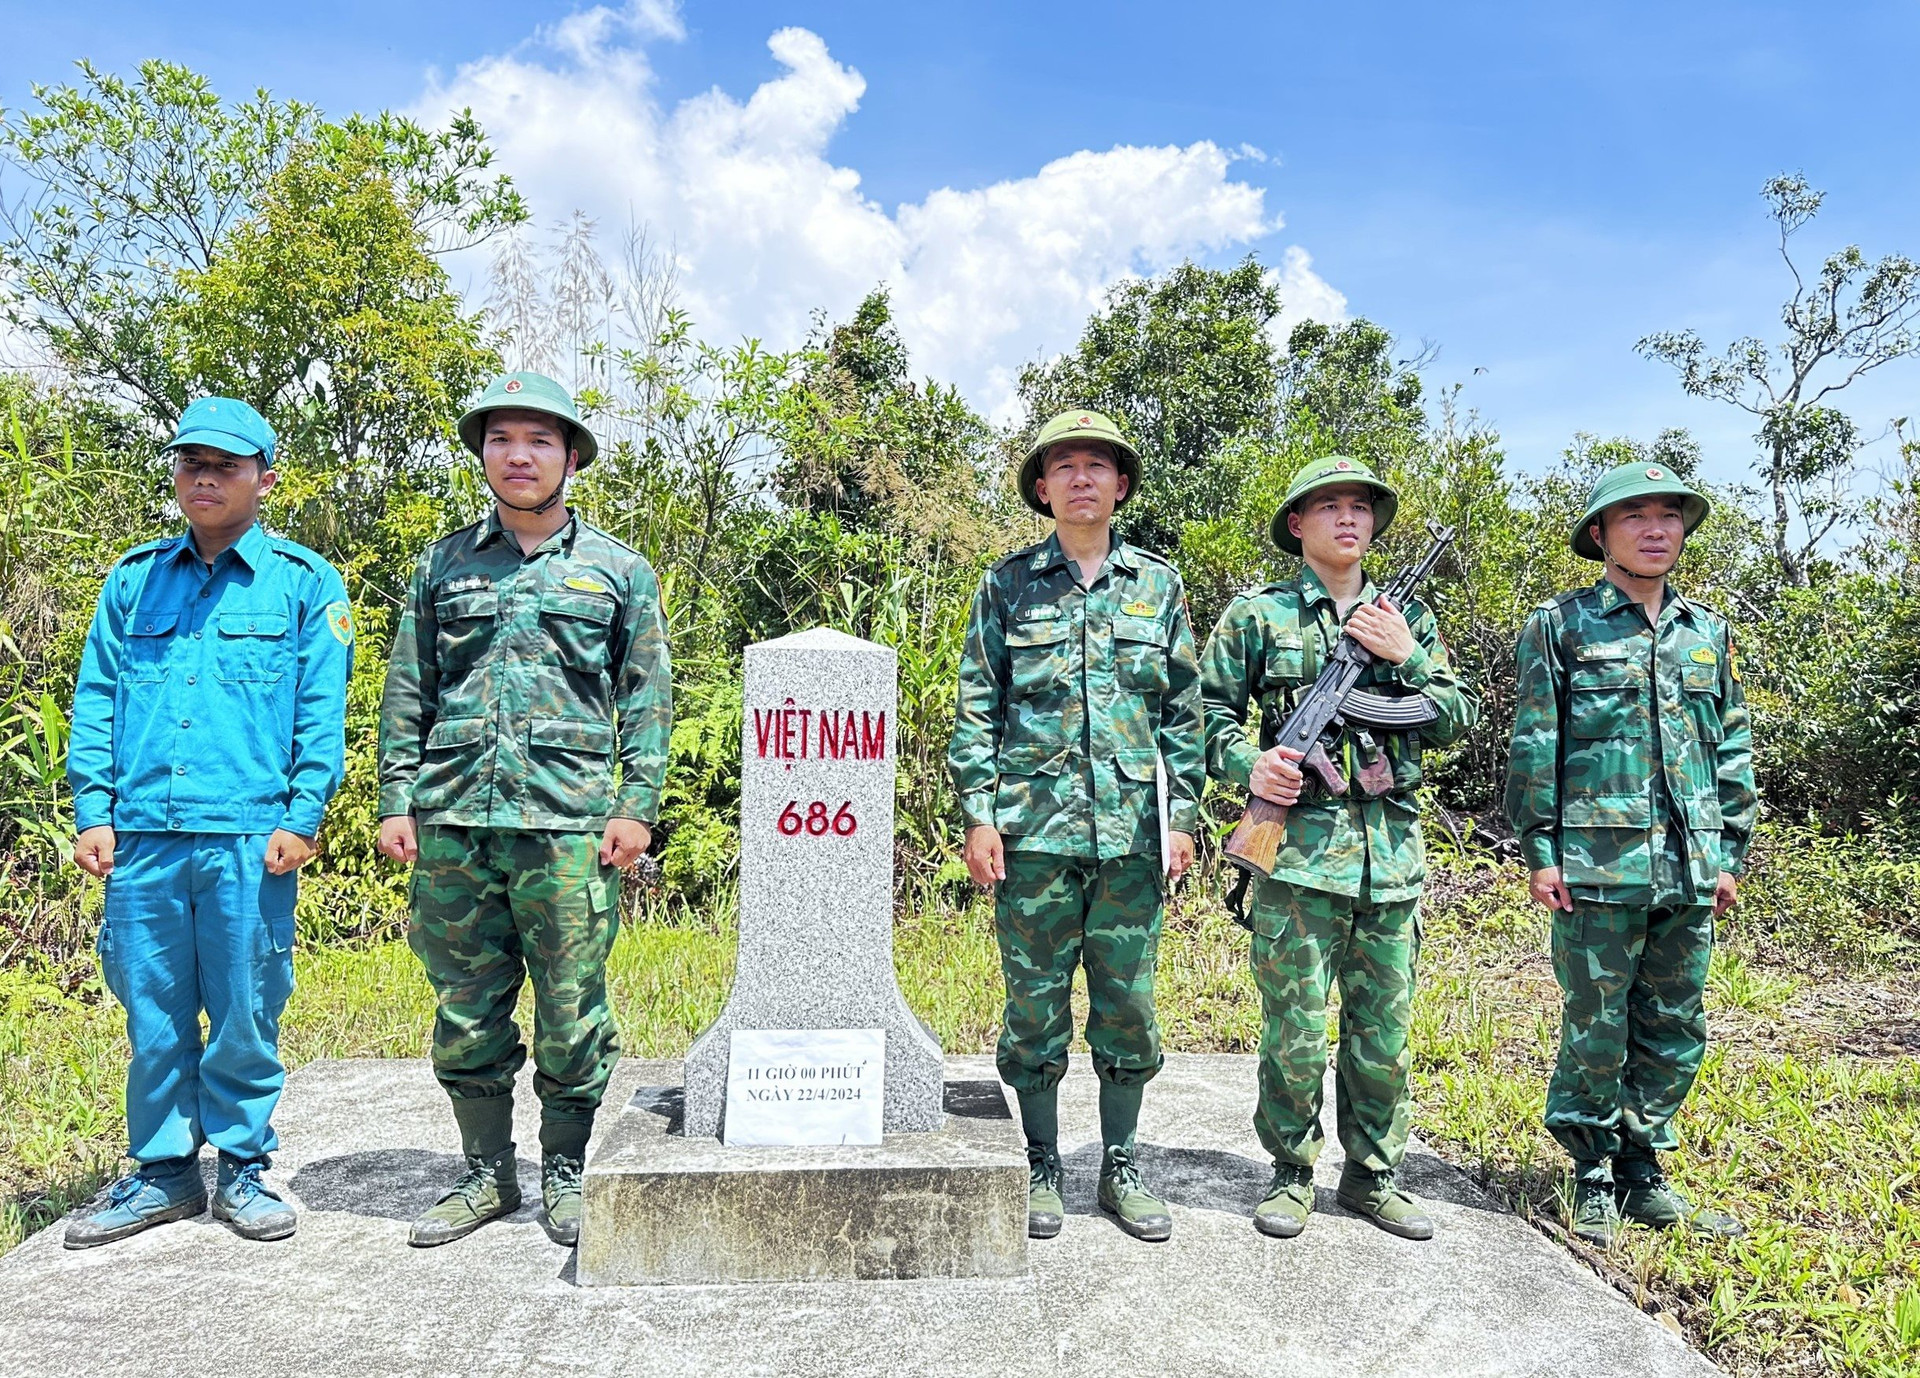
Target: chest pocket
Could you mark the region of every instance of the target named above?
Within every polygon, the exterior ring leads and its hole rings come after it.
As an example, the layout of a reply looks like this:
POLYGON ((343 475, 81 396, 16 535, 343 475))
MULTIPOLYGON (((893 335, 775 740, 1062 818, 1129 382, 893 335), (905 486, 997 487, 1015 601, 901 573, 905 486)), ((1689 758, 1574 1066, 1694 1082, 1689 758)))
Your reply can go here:
POLYGON ((1306 680, 1306 654, 1302 632, 1296 626, 1289 635, 1277 635, 1266 644, 1261 670, 1260 689, 1264 691, 1289 691, 1306 680))
POLYGON ((172 645, 178 616, 174 611, 162 614, 138 612, 128 621, 124 655, 123 678, 135 682, 154 682, 166 678, 165 656, 172 645))
POLYGON ((1116 682, 1121 688, 1140 693, 1164 694, 1170 687, 1167 663, 1168 630, 1158 619, 1121 614, 1112 619, 1116 682))
POLYGON ((1724 726, 1721 709, 1719 668, 1717 663, 1699 663, 1688 660, 1681 665, 1681 680, 1685 702, 1690 711, 1701 741, 1716 744, 1724 739, 1724 726))
POLYGON ((216 677, 224 682, 251 683, 270 683, 279 681, 289 672, 292 658, 288 616, 282 612, 261 612, 229 611, 218 614, 215 665, 216 677))
POLYGON ((609 631, 616 606, 610 597, 583 592, 550 591, 541 596, 540 616, 561 665, 578 672, 596 674, 605 670, 610 658, 609 631))
POLYGON ((1648 677, 1645 665, 1623 658, 1577 660, 1568 671, 1568 732, 1571 737, 1587 740, 1644 738, 1650 726, 1642 706, 1648 677))
POLYGON ((489 589, 444 595, 436 599, 434 606, 436 625, 436 657, 441 676, 456 680, 483 655, 494 635, 498 614, 498 593, 489 589))
POLYGON ((1062 617, 1018 621, 1009 626, 1006 633, 1010 675, 1009 693, 1015 699, 1041 696, 1064 690, 1070 667, 1070 620, 1062 617))

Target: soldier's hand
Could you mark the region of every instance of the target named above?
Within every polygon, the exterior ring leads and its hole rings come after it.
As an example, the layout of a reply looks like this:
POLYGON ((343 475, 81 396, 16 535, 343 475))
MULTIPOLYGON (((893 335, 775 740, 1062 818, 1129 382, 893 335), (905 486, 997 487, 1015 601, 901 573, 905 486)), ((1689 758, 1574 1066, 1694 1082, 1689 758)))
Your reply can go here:
POLYGON ((106 879, 114 870, 114 854, 117 842, 115 830, 109 825, 101 825, 81 831, 76 840, 73 859, 87 873, 97 878, 106 879))
POLYGON ((1271 803, 1285 807, 1297 802, 1304 784, 1304 778, 1298 764, 1305 754, 1291 748, 1276 746, 1261 754, 1251 770, 1250 791, 1271 803))
POLYGON ((1177 882, 1192 865, 1195 854, 1195 843, 1193 834, 1174 830, 1170 835, 1168 877, 1170 882, 1177 882))
POLYGON ((1393 665, 1403 664, 1413 655, 1415 643, 1404 613, 1383 595, 1377 602, 1355 608, 1344 626, 1359 643, 1379 659, 1393 665))
POLYGON ((975 825, 967 829, 963 856, 970 876, 975 884, 983 888, 991 888, 996 881, 1004 880, 1006 876, 1003 840, 996 829, 986 825, 975 825))
POLYGON ((1555 866, 1532 871, 1530 881, 1530 890, 1533 900, 1552 910, 1563 910, 1572 913, 1573 907, 1570 891, 1564 882, 1560 868, 1555 866))
POLYGON ((1715 918, 1723 917, 1737 902, 1737 880, 1731 873, 1721 871, 1718 876, 1713 904, 1713 914, 1715 918))
POLYGON ((316 854, 314 841, 284 829, 276 829, 269 839, 266 850, 265 867, 272 875, 283 875, 298 869, 316 854))
POLYGON ((599 854, 600 863, 623 869, 636 863, 647 851, 651 841, 650 827, 642 821, 625 818, 610 818, 607 824, 599 854))
POLYGON ((379 833, 378 850, 381 854, 397 861, 408 863, 416 862, 418 855, 417 834, 414 818, 409 814, 387 816, 381 820, 379 833))

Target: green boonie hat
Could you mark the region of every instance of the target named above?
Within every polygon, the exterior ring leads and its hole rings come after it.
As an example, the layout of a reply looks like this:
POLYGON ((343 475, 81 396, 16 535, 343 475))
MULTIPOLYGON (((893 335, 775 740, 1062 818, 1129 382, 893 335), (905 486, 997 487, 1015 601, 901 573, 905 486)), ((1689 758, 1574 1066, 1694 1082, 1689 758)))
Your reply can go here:
POLYGON ((1116 508, 1124 506, 1140 488, 1141 466, 1138 453, 1113 420, 1095 411, 1079 409, 1059 413, 1042 427, 1026 454, 1018 476, 1018 485, 1022 498, 1031 509, 1042 516, 1052 516, 1050 508, 1038 500, 1036 486, 1044 453, 1055 444, 1070 440, 1101 441, 1115 448, 1120 472, 1128 477, 1128 492, 1116 503, 1116 508))
POLYGON ((1319 489, 1340 484, 1363 484, 1374 494, 1374 539, 1383 533, 1391 523, 1397 511, 1398 500, 1396 491, 1382 480, 1364 463, 1344 455, 1332 454, 1309 462, 1296 474, 1270 527, 1272 540, 1283 551, 1296 555, 1303 553, 1300 541, 1288 528, 1286 518, 1302 498, 1319 489))
POLYGON ((571 447, 578 451, 577 469, 584 470, 598 455, 598 443, 592 432, 581 422, 573 399, 557 381, 537 372, 524 371, 500 375, 491 381, 480 398, 459 420, 457 429, 463 443, 477 457, 483 455, 484 417, 490 411, 509 408, 529 410, 550 415, 567 422, 572 429, 571 447))
POLYGON ((1690 535, 1704 520, 1709 512, 1708 500, 1688 485, 1663 464, 1635 462, 1615 467, 1602 476, 1591 491, 1585 511, 1570 531, 1570 546, 1574 553, 1590 560, 1601 561, 1605 558, 1588 529, 1604 510, 1619 503, 1639 497, 1666 494, 1681 497, 1684 532, 1690 535))

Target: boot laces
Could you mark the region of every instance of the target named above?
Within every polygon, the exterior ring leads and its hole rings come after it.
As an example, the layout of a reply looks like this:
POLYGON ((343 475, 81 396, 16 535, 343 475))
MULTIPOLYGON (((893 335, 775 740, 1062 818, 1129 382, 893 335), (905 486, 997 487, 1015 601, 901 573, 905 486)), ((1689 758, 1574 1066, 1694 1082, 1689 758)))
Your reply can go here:
POLYGON ((1113 1181, 1118 1192, 1122 1194, 1144 1189, 1140 1172, 1130 1153, 1123 1149, 1112 1151, 1106 1175, 1113 1181))
POLYGON ((263 1165, 254 1160, 238 1165, 231 1187, 231 1191, 238 1205, 243 1206, 255 1197, 267 1193, 261 1178, 263 1165))
POLYGON ((576 1191, 580 1189, 583 1167, 582 1161, 563 1155, 554 1155, 546 1161, 544 1172, 546 1186, 556 1190, 571 1190, 576 1191))
POLYGON ((466 1160, 466 1169, 443 1200, 459 1197, 471 1207, 475 1205, 487 1192, 495 1180, 491 1160, 470 1155, 466 1160))
POLYGON ((1058 1189, 1061 1176, 1061 1167, 1057 1152, 1049 1148, 1042 1148, 1029 1145, 1027 1152, 1030 1168, 1030 1186, 1058 1189))

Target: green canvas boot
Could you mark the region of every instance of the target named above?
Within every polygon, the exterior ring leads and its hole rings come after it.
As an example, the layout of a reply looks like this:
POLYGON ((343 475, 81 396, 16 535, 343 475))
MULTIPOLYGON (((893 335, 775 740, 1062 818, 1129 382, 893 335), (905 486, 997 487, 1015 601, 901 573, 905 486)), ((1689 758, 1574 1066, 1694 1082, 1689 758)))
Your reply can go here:
POLYGON ((1737 1238, 1745 1234, 1745 1227, 1729 1215, 1689 1202, 1671 1183, 1654 1158, 1623 1155, 1616 1159, 1614 1176, 1619 1215, 1625 1221, 1661 1230, 1683 1228, 1697 1235, 1719 1238, 1737 1238))
POLYGON ((1314 1204, 1312 1169, 1304 1165, 1288 1163, 1276 1163, 1272 1179, 1266 1194, 1254 1212, 1254 1225, 1259 1232, 1274 1238, 1291 1238, 1301 1233, 1314 1204))
POLYGON ((1028 1232, 1030 1238, 1052 1238, 1061 1231, 1065 1207, 1061 1195, 1062 1168, 1057 1146, 1057 1087, 1038 1092, 1019 1093, 1018 1097, 1030 1168, 1028 1232))
POLYGON ((542 1159, 542 1191, 546 1231, 554 1242, 570 1246, 577 1244, 582 1210, 582 1182, 583 1160, 560 1153, 546 1153, 542 1159))
POLYGON ((484 1098, 453 1098, 452 1108, 460 1130, 465 1157, 465 1168, 450 1190, 411 1224, 408 1243, 416 1247, 433 1247, 464 1237, 486 1222, 513 1213, 522 1203, 515 1146, 511 1138, 512 1098, 508 1095, 484 1098))
POLYGON ((489 1158, 468 1154, 462 1174, 434 1206, 412 1222, 408 1242, 415 1247, 433 1247, 462 1238, 490 1220, 512 1214, 523 1202, 517 1179, 518 1164, 512 1144, 489 1158))
POLYGON ((1149 1243, 1164 1241, 1171 1237, 1173 1222, 1165 1204, 1144 1186, 1133 1154, 1138 1117, 1144 1093, 1144 1085, 1123 1086, 1101 1080, 1099 1099, 1104 1150, 1097 1196, 1099 1207, 1113 1215, 1125 1233, 1149 1243))
POLYGON ((1393 1171, 1374 1172, 1349 1165, 1343 1169, 1336 1197, 1343 1207, 1368 1219, 1387 1232, 1411 1240, 1427 1240, 1433 1237, 1434 1224, 1416 1198, 1397 1186, 1393 1171))
POLYGON ((1576 1237, 1604 1249, 1612 1246, 1622 1225, 1613 1182, 1605 1160, 1576 1162, 1571 1211, 1571 1229, 1576 1237))

